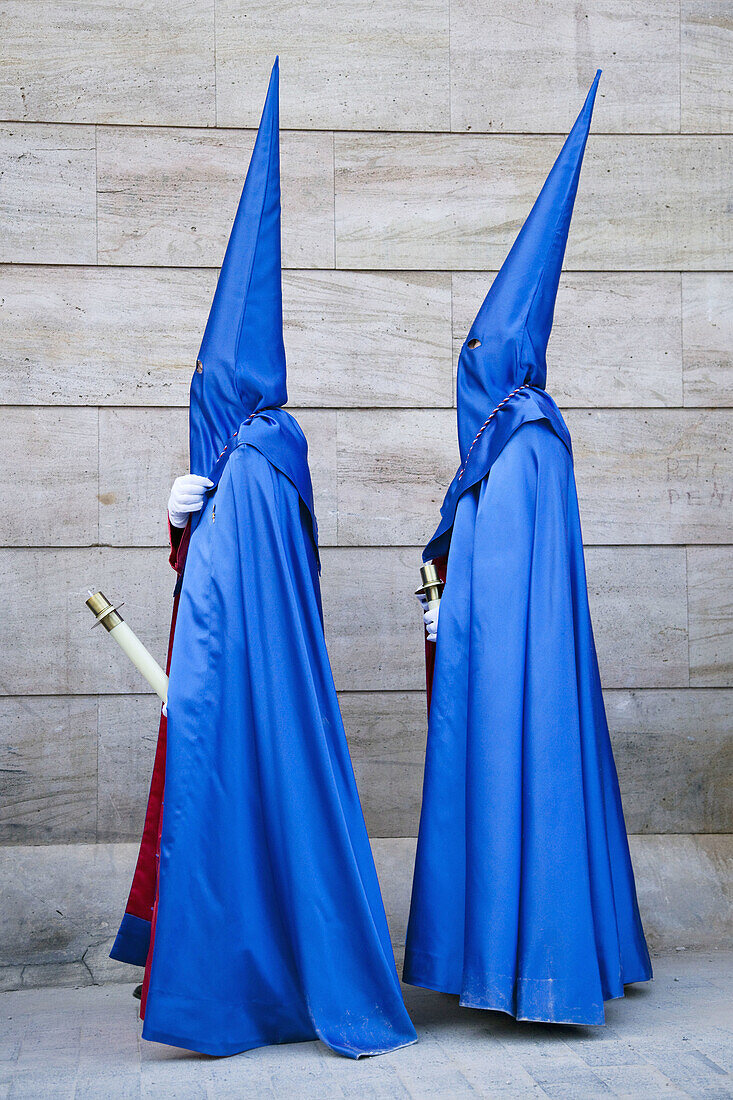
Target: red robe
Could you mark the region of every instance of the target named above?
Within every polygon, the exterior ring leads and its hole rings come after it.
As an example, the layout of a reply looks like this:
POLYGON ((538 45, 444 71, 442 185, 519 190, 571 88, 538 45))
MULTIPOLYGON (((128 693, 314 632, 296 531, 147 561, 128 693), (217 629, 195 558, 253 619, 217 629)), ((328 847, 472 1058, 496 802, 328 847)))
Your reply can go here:
MULTIPOLYGON (((146 964, 150 955, 154 910, 157 894, 157 876, 160 828, 161 824, 165 775, 167 720, 161 712, 155 757, 144 825, 137 862, 123 920, 111 953, 111 958, 136 965, 146 964)), ((169 525, 170 563, 179 576, 175 588, 166 667, 166 671, 170 672, 170 662, 182 579, 190 536, 190 521, 183 530, 169 525)))

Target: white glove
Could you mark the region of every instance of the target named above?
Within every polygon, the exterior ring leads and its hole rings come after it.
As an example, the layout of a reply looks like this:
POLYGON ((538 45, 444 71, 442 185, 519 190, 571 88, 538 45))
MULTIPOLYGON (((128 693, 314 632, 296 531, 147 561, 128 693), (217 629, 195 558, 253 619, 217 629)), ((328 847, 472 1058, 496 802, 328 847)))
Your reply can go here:
POLYGON ((427 640, 431 642, 436 642, 439 616, 440 604, 438 603, 435 607, 424 612, 424 621, 427 632, 427 640))
POLYGON ((437 629, 440 604, 438 603, 432 610, 428 606, 428 600, 424 593, 416 593, 416 596, 422 608, 424 621, 427 632, 427 639, 432 642, 436 642, 437 636, 437 629))
POLYGON ((161 709, 162 715, 167 718, 168 714, 167 707, 167 702, 163 702, 161 709))
POLYGON ((204 497, 207 489, 213 487, 213 482, 206 478, 198 475, 188 474, 177 478, 173 484, 168 503, 168 515, 172 526, 178 528, 185 527, 190 513, 200 511, 203 506, 204 497))

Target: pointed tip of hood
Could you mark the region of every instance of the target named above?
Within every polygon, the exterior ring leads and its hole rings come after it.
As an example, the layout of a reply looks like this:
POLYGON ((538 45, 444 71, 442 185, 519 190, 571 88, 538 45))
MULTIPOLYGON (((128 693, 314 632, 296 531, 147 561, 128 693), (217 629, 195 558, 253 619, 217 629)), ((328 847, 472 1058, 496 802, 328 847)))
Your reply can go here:
POLYGON ((275 58, 256 139, 217 285, 191 387, 191 436, 192 468, 198 450, 198 466, 206 465, 205 450, 214 451, 250 413, 262 408, 283 406, 287 401, 286 366, 282 327, 280 161, 279 156, 279 57, 275 58), (201 440, 194 445, 198 427, 201 440))
POLYGON ((543 389, 546 381, 546 352, 571 218, 601 70, 596 73, 582 109, 552 168, 538 197, 492 285, 467 336, 459 358, 457 386, 459 441, 463 459, 477 430, 500 401, 526 381, 543 389))

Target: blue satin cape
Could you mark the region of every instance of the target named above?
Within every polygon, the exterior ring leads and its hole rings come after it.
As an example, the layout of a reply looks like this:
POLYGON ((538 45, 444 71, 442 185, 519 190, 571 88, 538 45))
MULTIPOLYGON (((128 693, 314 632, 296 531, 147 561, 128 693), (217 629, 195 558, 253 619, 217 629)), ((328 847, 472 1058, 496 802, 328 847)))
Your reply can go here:
POLYGON ((402 998, 380 893, 345 738, 323 634, 315 534, 305 440, 295 420, 283 409, 268 409, 242 423, 212 475, 215 482, 190 541, 173 648, 168 699, 168 741, 157 912, 143 1038, 222 1056, 266 1044, 320 1038, 337 1052, 353 1057, 385 1052, 416 1041, 402 998))
POLYGON ((484 477, 449 495, 433 547, 449 548, 446 585, 441 603, 421 817, 404 974, 405 982, 459 995, 462 1005, 503 1011, 522 1019, 596 1025, 604 1022, 604 1000, 623 995, 624 984, 651 978, 651 967, 639 915, 617 779, 608 732, 588 603, 580 522, 568 432, 551 397, 529 389, 511 401, 491 444, 499 453, 483 456, 484 477), (537 397, 548 415, 539 417, 537 397))

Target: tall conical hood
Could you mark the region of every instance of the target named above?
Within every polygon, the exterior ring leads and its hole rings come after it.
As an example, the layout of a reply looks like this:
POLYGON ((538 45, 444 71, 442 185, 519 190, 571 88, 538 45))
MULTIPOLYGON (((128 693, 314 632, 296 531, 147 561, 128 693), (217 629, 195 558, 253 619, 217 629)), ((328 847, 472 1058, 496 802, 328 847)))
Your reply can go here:
POLYGON ((572 213, 601 70, 596 75, 583 107, 531 211, 490 289, 465 341, 459 358, 457 378, 458 429, 461 460, 465 460, 475 436, 489 415, 508 394, 525 383, 544 389, 546 381, 546 350, 552 325, 554 307, 572 213))
POLYGON ((190 390, 190 471, 206 476, 225 444, 246 417, 260 409, 281 407, 287 402, 286 365, 282 325, 280 168, 279 159, 279 64, 275 59, 253 153, 225 255, 190 390))

